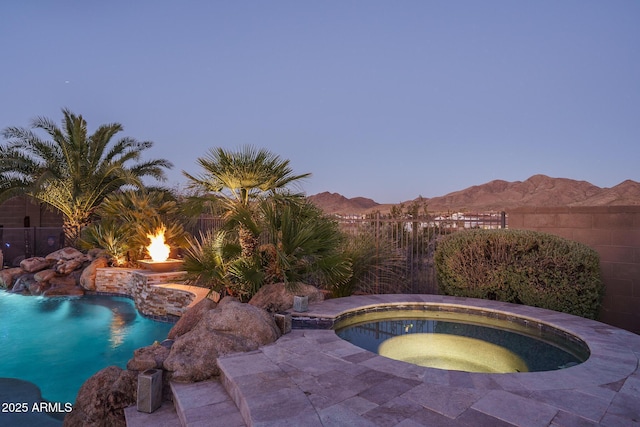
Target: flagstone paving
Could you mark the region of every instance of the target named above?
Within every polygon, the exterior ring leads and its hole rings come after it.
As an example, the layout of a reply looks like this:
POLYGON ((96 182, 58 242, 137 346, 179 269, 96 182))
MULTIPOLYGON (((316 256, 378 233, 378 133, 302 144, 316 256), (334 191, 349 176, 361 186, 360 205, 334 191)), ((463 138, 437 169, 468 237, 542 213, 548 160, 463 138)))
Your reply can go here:
MULTIPOLYGON (((421 367, 385 358, 357 347, 339 338, 332 330, 310 329, 295 329, 272 344, 253 352, 228 356, 217 360, 222 371, 220 382, 229 397, 220 397, 228 409, 230 400, 234 402, 244 424, 248 426, 481 426, 627 426, 640 424, 640 336, 602 323, 550 311, 496 302, 428 295, 378 295, 330 300, 311 306, 308 313, 294 313, 294 324, 320 322, 334 318, 357 307, 373 307, 378 304, 434 304, 475 307, 487 311, 508 311, 522 317, 536 319, 577 336, 589 344, 591 355, 583 364, 556 371, 524 373, 488 374, 441 370, 421 367)), ((199 418, 202 423, 189 425, 228 425, 212 410, 209 417, 199 418)), ((202 401, 202 405, 212 407, 216 403, 202 401)), ((184 388, 198 387, 198 383, 184 388)))

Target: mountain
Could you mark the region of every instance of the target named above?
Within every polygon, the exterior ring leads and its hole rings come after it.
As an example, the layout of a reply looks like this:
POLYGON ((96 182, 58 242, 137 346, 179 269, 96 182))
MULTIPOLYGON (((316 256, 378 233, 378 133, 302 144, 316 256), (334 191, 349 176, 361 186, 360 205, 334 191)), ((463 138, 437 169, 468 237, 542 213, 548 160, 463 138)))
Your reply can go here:
MULTIPOLYGON (((640 205, 640 183, 629 180, 623 182, 611 188, 602 188, 585 181, 580 181, 564 178, 554 178, 543 175, 535 175, 524 181, 509 182, 502 180, 496 180, 480 185, 474 186, 442 196, 422 199, 430 212, 475 211, 479 212, 500 211, 512 208, 526 206, 546 207, 561 206, 640 205)), ((372 200, 360 197, 348 199, 339 194, 325 192, 308 198, 327 213, 354 214, 362 214, 378 210, 382 213, 388 212, 393 205, 379 204, 372 200)), ((419 199, 405 201, 406 206, 419 199)))
POLYGON ((574 203, 573 206, 594 206, 615 205, 619 206, 640 205, 640 183, 631 180, 627 180, 611 188, 607 188, 590 198, 584 201, 574 203))
POLYGON ((310 196, 307 198, 314 204, 322 209, 326 213, 340 213, 344 214, 353 213, 362 213, 373 209, 380 205, 371 199, 359 197, 349 199, 337 193, 325 192, 310 196))

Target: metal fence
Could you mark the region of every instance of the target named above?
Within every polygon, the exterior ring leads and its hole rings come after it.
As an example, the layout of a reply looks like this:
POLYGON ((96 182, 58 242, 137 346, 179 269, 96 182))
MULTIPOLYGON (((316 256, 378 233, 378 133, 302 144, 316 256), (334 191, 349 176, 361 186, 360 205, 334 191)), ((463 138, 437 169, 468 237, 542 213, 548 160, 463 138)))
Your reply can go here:
POLYGON ((38 256, 45 256, 50 253, 62 248, 64 244, 64 233, 62 227, 36 227, 14 228, 6 228, 0 226, 0 250, 2 250, 4 266, 18 266, 23 259, 38 256))
POLYGON ((370 280, 371 284, 369 291, 375 293, 395 292, 437 294, 438 290, 434 260, 434 254, 439 237, 461 230, 477 228, 488 229, 507 228, 507 217, 504 212, 480 214, 456 213, 446 215, 409 218, 391 218, 377 214, 373 217, 366 218, 358 217, 336 217, 342 230, 352 236, 369 235, 374 241, 375 247, 382 251, 393 252, 400 260, 400 273, 398 282, 395 286, 380 278, 379 274, 372 275, 370 280))
MULTIPOLYGON (((434 254, 438 240, 442 236, 461 230, 477 228, 488 229, 507 228, 507 215, 503 212, 498 213, 457 213, 435 216, 421 216, 414 218, 392 218, 377 214, 371 217, 353 216, 336 216, 335 218, 343 232, 354 238, 358 236, 369 236, 377 251, 386 253, 395 259, 394 271, 378 268, 366 278, 365 292, 376 293, 415 293, 438 294, 438 289, 434 261, 434 254)), ((194 228, 193 235, 212 229, 220 229, 224 223, 220 217, 212 216, 202 216, 194 228)))
MULTIPOLYGON (((505 212, 482 214, 456 213, 447 215, 418 217, 414 218, 392 218, 377 214, 371 217, 340 216, 335 218, 344 232, 351 236, 370 236, 377 251, 391 252, 399 263, 399 268, 392 275, 393 279, 386 278, 378 272, 370 276, 368 290, 373 293, 396 292, 438 294, 438 289, 433 256, 438 240, 441 236, 465 229, 478 228, 507 228, 507 217, 505 212), (398 283, 390 290, 389 285, 390 279, 398 283)), ((64 233, 62 227, 50 227, 4 228, 0 226, 0 243, 5 266, 17 266, 23 259, 35 256, 44 256, 64 246, 64 233)), ((190 231, 195 237, 201 232, 212 229, 220 229, 224 223, 222 218, 215 216, 202 216, 190 231)))

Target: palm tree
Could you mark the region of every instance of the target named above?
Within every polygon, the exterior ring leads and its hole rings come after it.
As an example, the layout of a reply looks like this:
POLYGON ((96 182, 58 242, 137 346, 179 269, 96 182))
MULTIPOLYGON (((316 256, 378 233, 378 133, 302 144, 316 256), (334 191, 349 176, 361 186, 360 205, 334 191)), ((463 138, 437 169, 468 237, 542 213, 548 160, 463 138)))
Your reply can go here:
POLYGON ((280 203, 276 201, 264 201, 260 206, 265 225, 267 243, 260 246, 260 250, 266 281, 271 283, 284 282, 290 290, 295 290, 296 283, 301 281, 320 287, 327 287, 344 283, 352 278, 351 260, 340 250, 346 236, 341 233, 337 222, 324 215, 320 209, 308 201, 297 203, 280 203))
POLYGON ((151 141, 140 142, 127 136, 111 143, 113 137, 124 128, 118 123, 102 125, 92 134, 88 134, 86 120, 80 115, 76 115, 67 109, 63 109, 62 130, 52 120, 39 116, 31 122, 31 129, 16 127, 6 127, 1 134, 8 142, 0 147, 0 201, 16 195, 27 195, 60 211, 64 217, 63 225, 68 243, 75 244, 83 227, 90 223, 95 209, 108 194, 124 187, 145 188, 141 178, 148 177, 164 180, 164 168, 171 168, 173 164, 163 159, 140 162, 141 152, 153 146, 151 141), (41 139, 33 130, 44 131, 51 139, 41 139))
POLYGON ((288 187, 293 182, 309 177, 310 173, 295 175, 289 164, 289 160, 285 160, 265 149, 257 149, 251 146, 243 146, 239 151, 229 151, 222 148, 211 149, 206 156, 198 159, 198 164, 205 170, 197 178, 183 171, 184 175, 190 180, 193 187, 203 191, 212 193, 223 203, 226 212, 225 216, 229 223, 237 229, 243 257, 247 258, 251 257, 256 253, 260 228, 255 212, 256 202, 268 197, 280 196, 289 199, 302 198, 301 194, 291 193, 288 187))

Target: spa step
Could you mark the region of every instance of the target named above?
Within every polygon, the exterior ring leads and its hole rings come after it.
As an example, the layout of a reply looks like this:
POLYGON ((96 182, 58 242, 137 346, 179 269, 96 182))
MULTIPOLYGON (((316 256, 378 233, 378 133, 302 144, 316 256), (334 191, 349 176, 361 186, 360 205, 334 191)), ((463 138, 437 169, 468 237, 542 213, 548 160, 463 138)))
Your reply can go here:
POLYGON ((174 399, 175 410, 179 419, 180 425, 184 427, 207 426, 242 427, 246 426, 237 406, 227 393, 219 380, 215 379, 207 381, 186 384, 173 382, 170 384, 174 399))
POLYGON ((133 405, 124 409, 125 417, 127 427, 180 427, 181 424, 175 409, 173 402, 167 401, 162 403, 162 406, 152 413, 146 413, 137 411, 137 405, 133 405))
POLYGON ((312 405, 307 396, 279 366, 267 357, 261 350, 252 352, 241 353, 218 358, 218 365, 221 371, 220 380, 240 411, 247 426, 274 427, 279 427, 284 425, 293 426, 319 427, 323 425, 315 409, 312 405))

